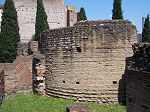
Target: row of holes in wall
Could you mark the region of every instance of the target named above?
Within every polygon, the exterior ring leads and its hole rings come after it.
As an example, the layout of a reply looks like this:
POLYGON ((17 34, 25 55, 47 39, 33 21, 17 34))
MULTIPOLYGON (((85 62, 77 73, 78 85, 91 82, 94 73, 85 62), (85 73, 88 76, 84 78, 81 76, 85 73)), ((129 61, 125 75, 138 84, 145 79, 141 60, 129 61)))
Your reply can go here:
MULTIPOLYGON (((76 82, 76 84, 80 84, 80 82, 76 82)), ((65 83, 65 81, 61 81, 64 83, 65 83)))
MULTIPOLYGON (((116 85, 117 83, 117 81, 113 81, 113 84, 116 85)), ((80 84, 80 82, 76 82, 76 84, 80 84)), ((67 82, 63 81, 61 82, 65 83, 67 82)))

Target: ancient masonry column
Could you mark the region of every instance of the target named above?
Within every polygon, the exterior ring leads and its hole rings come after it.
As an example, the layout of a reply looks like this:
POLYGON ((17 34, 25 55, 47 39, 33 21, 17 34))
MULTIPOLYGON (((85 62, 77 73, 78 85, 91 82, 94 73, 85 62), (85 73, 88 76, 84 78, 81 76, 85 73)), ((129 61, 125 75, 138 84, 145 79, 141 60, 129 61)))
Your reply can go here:
POLYGON ((45 94, 45 60, 43 55, 41 55, 38 51, 37 53, 33 54, 33 92, 39 94, 40 96, 44 96, 45 94))

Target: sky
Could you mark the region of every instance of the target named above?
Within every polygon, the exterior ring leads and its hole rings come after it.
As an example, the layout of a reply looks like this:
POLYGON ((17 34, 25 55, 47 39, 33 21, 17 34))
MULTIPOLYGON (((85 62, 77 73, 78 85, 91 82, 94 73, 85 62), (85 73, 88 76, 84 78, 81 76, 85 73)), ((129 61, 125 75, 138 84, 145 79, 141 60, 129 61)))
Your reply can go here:
MULTIPOLYGON (((102 20, 111 19, 112 12, 113 6, 113 0, 63 0, 65 1, 65 5, 73 5, 77 6, 77 10, 79 11, 81 7, 84 7, 88 18, 88 20, 102 20)), ((146 17, 149 12, 150 14, 150 0, 122 0, 122 6, 124 18, 126 20, 130 20, 135 26, 136 24, 137 29, 139 32, 140 34, 142 31, 142 17, 146 17)), ((0 4, 3 4, 5 0, 0 0, 0 4)))

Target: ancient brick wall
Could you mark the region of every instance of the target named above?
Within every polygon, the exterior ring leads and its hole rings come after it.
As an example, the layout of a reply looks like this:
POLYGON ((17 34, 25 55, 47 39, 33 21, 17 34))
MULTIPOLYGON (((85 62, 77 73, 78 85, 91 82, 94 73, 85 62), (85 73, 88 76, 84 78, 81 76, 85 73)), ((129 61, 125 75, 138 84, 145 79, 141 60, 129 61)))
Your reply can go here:
POLYGON ((28 56, 29 54, 29 48, 28 43, 20 42, 17 44, 17 57, 22 56, 28 56))
POLYGON ((31 68, 33 68, 32 72, 33 78, 33 92, 40 95, 40 96, 44 96, 45 94, 45 58, 40 52, 36 52, 33 56, 33 67, 31 68))
POLYGON ((17 46, 17 57, 24 56, 28 56, 33 54, 38 51, 38 42, 36 41, 30 41, 29 43, 23 42, 19 42, 17 46))
POLYGON ((67 23, 67 26, 73 26, 77 21, 77 14, 78 12, 76 10, 76 6, 67 6, 65 7, 66 9, 67 18, 66 16, 67 20, 66 18, 67 23))
POLYGON ((37 51, 38 51, 38 42, 36 41, 30 41, 29 44, 29 50, 31 53, 31 54, 37 51))
POLYGON ((72 99, 82 101, 89 101, 101 103, 116 103, 119 99, 125 102, 125 81, 122 77, 125 71, 125 58, 133 55, 132 44, 137 41, 137 31, 135 26, 128 21, 115 20, 111 21, 110 19, 105 21, 91 21, 81 22, 77 23, 74 27, 65 28, 52 30, 44 32, 41 34, 39 43, 41 52, 45 55, 46 61, 46 72, 45 77, 46 95, 49 96, 59 97, 68 99, 72 99))
POLYGON ((19 57, 12 63, 8 63, 0 64, 0 67, 3 67, 5 72, 5 77, 4 75, 5 83, 5 94, 11 94, 21 92, 28 91, 32 91, 32 58, 30 57, 19 57))
POLYGON ((135 70, 128 70, 127 73, 127 81, 126 85, 127 84, 126 88, 127 92, 127 112, 150 112, 150 73, 148 72, 141 71, 135 70))
POLYGON ((143 43, 139 44, 135 44, 133 47, 134 54, 133 57, 131 57, 127 58, 126 78, 126 91, 127 95, 126 96, 127 108, 127 112, 150 112, 150 77, 150 64, 149 66, 150 58, 150 44, 148 43, 143 43))
POLYGON ((47 14, 48 20, 47 18, 50 29, 58 28, 63 27, 65 27, 65 13, 64 4, 64 0, 43 0, 44 5, 45 9, 45 10, 47 14))
POLYGON ((2 68, 0 68, 0 106, 2 103, 2 101, 4 97, 4 69, 2 68))

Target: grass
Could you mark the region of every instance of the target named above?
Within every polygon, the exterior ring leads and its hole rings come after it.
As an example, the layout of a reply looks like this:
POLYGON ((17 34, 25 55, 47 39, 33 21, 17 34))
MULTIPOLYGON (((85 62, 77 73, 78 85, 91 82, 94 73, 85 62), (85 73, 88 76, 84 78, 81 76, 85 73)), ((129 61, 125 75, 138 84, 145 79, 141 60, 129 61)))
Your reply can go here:
MULTIPOLYGON (((72 100, 68 100, 60 99, 53 98, 41 97, 37 95, 31 94, 33 93, 30 93, 26 95, 24 94, 19 94, 12 96, 7 96, 4 101, 3 99, 2 106, 0 109, 0 112, 65 112, 66 110, 66 106, 69 105, 78 103, 72 100)), ((109 105, 100 104, 92 103, 88 103, 90 104, 91 112, 126 112, 126 107, 119 104, 109 105)))

